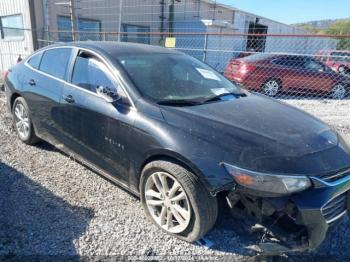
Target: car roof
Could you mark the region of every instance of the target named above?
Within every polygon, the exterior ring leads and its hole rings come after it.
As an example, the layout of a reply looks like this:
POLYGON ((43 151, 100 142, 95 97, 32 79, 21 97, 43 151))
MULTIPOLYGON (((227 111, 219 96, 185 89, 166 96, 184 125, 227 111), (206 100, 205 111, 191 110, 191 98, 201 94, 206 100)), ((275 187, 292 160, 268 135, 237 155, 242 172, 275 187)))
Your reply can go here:
POLYGON ((285 59, 289 59, 308 60, 315 60, 313 57, 301 55, 287 54, 280 54, 262 53, 258 53, 243 58, 235 59, 234 60, 242 61, 248 63, 263 62, 267 61, 271 61, 280 58, 285 59))
POLYGON ((317 54, 330 54, 334 52, 346 53, 350 53, 350 50, 342 50, 331 49, 327 50, 321 50, 316 53, 317 54))
POLYGON ((182 54, 179 52, 171 49, 167 49, 162 47, 144 44, 133 43, 125 42, 99 41, 84 41, 82 42, 76 42, 62 43, 49 46, 50 47, 54 46, 58 47, 62 46, 69 46, 89 49, 94 51, 98 51, 102 52, 107 53, 113 56, 133 54, 148 54, 153 53, 182 54))
POLYGON ((256 62, 260 61, 269 60, 271 58, 276 58, 281 56, 273 54, 265 53, 255 53, 257 54, 252 54, 252 55, 237 59, 239 60, 247 62, 256 62))

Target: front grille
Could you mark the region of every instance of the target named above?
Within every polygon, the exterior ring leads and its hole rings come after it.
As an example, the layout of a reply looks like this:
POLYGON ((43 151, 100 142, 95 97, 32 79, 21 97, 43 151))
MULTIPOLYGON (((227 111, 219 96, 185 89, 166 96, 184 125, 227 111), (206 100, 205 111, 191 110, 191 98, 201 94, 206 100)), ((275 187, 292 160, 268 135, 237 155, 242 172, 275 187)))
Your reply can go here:
POLYGON ((320 176, 319 178, 326 182, 334 182, 345 177, 350 176, 350 168, 345 168, 347 169, 344 169, 335 173, 331 173, 324 175, 320 176))
POLYGON ((336 220, 342 216, 346 211, 347 207, 347 194, 345 193, 343 194, 338 196, 333 199, 325 205, 322 209, 322 213, 328 223, 330 223, 336 220))

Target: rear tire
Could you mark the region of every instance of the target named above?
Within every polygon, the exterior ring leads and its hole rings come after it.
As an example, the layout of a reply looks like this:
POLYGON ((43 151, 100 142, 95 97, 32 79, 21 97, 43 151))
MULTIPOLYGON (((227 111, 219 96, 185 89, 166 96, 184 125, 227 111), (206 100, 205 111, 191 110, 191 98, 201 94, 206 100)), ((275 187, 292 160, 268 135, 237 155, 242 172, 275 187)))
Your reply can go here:
POLYGON ((349 73, 349 68, 346 68, 348 67, 341 65, 343 66, 339 66, 338 71, 338 73, 344 75, 348 73, 349 73))
POLYGON ((266 81, 262 87, 262 92, 267 96, 271 97, 275 97, 279 92, 281 88, 281 84, 279 80, 273 79, 269 79, 271 80, 266 81))
POLYGON ((172 162, 166 161, 155 161, 146 165, 143 169, 140 184, 141 199, 144 211, 149 219, 159 228, 165 232, 187 242, 193 242, 203 237, 212 228, 216 221, 218 213, 218 207, 217 198, 210 195, 195 175, 181 166, 172 162), (180 195, 182 196, 182 202, 173 203, 172 199, 179 199, 180 195), (179 188, 176 195, 173 196, 175 185, 179 188), (182 206, 181 212, 176 214, 179 206, 182 206), (162 189, 158 190, 156 184, 162 189), (159 181, 154 184, 154 180, 159 181), (175 208, 176 213, 172 213, 175 208), (184 222, 182 227, 180 222, 184 222), (170 214, 168 218, 168 209, 170 214), (178 219, 179 214, 182 216, 178 219), (159 202, 159 205, 154 205, 159 202), (169 190, 162 190, 166 188, 169 190))
POLYGON ((23 97, 19 97, 14 101, 12 110, 13 120, 13 125, 20 140, 26 144, 31 145, 36 143, 40 140, 39 139, 35 134, 34 128, 31 120, 30 113, 28 106, 26 102, 23 97))

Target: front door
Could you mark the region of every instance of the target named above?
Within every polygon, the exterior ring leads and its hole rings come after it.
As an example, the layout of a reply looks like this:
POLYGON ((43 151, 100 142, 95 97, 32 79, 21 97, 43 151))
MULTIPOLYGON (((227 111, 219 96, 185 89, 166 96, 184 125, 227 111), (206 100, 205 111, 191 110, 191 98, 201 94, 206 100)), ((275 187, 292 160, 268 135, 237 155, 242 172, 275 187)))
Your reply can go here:
POLYGON ((99 168, 115 176, 120 180, 128 181, 129 158, 126 153, 126 148, 131 138, 129 137, 132 120, 130 116, 130 106, 127 102, 126 97, 122 91, 118 82, 113 76, 104 62, 98 57, 86 51, 79 51, 76 58, 71 77, 71 83, 66 85, 62 96, 63 116, 63 131, 66 137, 66 145, 72 150, 99 168), (105 87, 118 93, 121 97, 118 101, 110 102, 97 94, 96 89, 99 87, 105 87))
POLYGON ((327 94, 332 87, 333 83, 334 83, 333 74, 328 72, 326 66, 323 64, 319 62, 312 59, 306 59, 305 63, 304 64, 305 84, 305 88, 315 93, 323 94, 327 94))

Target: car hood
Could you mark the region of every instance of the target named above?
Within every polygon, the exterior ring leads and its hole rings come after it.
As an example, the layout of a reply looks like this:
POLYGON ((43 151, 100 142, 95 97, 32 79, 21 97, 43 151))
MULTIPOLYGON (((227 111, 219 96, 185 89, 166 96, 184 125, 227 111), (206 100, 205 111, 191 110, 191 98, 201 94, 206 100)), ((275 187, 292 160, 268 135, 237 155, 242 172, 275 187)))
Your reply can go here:
POLYGON ((186 107, 173 107, 165 106, 161 107, 164 118, 170 124, 206 141, 222 148, 224 153, 221 160, 240 167, 263 172, 304 174, 315 173, 322 173, 339 168, 350 164, 348 147, 341 144, 338 135, 325 124, 319 120, 304 112, 275 100, 259 95, 252 94, 247 96, 228 101, 223 101, 196 106, 186 107), (304 161, 316 161, 313 165, 319 165, 319 168, 312 168, 304 161), (341 153, 341 159, 332 161, 334 157, 338 157, 341 153), (322 160, 326 162, 317 163, 322 160))

